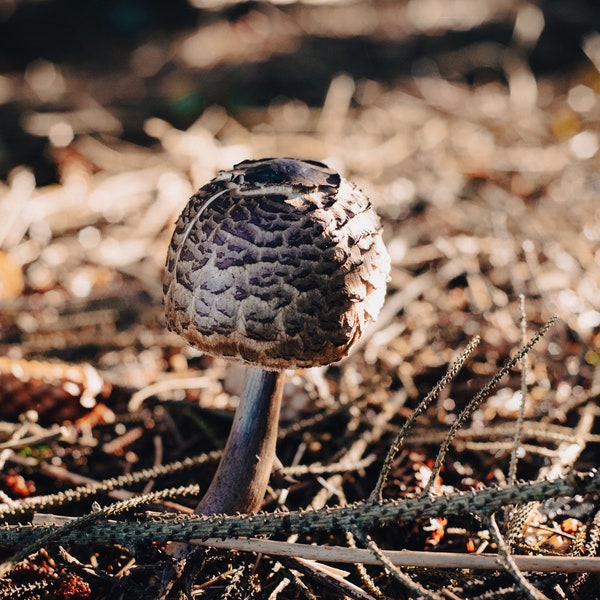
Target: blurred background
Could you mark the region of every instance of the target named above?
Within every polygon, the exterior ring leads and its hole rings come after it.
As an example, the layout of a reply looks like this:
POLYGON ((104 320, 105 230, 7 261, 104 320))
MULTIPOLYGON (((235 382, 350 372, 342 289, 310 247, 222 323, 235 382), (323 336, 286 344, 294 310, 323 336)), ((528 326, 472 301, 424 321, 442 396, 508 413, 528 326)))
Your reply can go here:
POLYGON ((524 293, 535 322, 556 311, 582 343, 591 344, 588 364, 596 364, 600 307, 599 119, 600 13, 595 0, 371 0, 322 0, 255 2, 224 0, 90 0, 0 0, 0 351, 13 359, 41 357, 91 361, 115 381, 138 388, 177 368, 166 357, 183 343, 165 333, 161 305, 162 267, 173 224, 191 194, 221 170, 249 157, 290 156, 322 160, 356 182, 369 195, 382 217, 393 266, 387 321, 381 325, 396 346, 367 348, 371 365, 385 355, 394 370, 419 352, 433 365, 442 365, 464 338, 478 331, 500 354, 519 339, 516 301, 524 293))
POLYGON ((32 356, 91 361, 100 368, 121 370, 127 384, 140 388, 175 367, 164 357, 182 342, 164 333, 161 303, 162 267, 173 224, 191 194, 221 170, 249 157, 290 156, 322 160, 356 182, 369 195, 382 217, 393 265, 387 326, 395 344, 404 336, 410 348, 372 347, 368 358, 373 364, 388 350, 393 369, 436 341, 445 350, 426 356, 440 365, 466 336, 478 332, 493 345, 518 341, 515 302, 525 293, 534 321, 555 312, 591 347, 593 364, 600 316, 599 102, 600 14, 595 0, 371 0, 320 0, 256 2, 225 0, 90 0, 0 0, 0 351, 16 360, 32 356), (413 311, 414 321, 401 336, 395 318, 405 321, 413 311))
POLYGON ((233 0, 94 0, 83 3, 73 0, 1 0, 0 5, 0 179, 6 179, 14 166, 29 165, 39 186, 58 180, 62 150, 76 145, 81 138, 90 136, 111 146, 118 139, 151 148, 157 142, 146 124, 150 117, 160 118, 177 128, 186 129, 207 109, 217 106, 240 120, 251 131, 267 127, 277 110, 289 129, 305 130, 308 111, 323 104, 331 82, 342 73, 351 81, 337 91, 348 96, 349 107, 371 102, 377 85, 413 93, 420 78, 442 78, 474 90, 510 86, 512 101, 539 105, 582 84, 571 96, 572 119, 560 114, 554 128, 560 134, 568 134, 597 86, 598 31, 600 11, 595 0, 409 0, 323 0, 256 2, 237 2, 233 0), (539 76, 550 82, 551 89, 535 90, 539 76))

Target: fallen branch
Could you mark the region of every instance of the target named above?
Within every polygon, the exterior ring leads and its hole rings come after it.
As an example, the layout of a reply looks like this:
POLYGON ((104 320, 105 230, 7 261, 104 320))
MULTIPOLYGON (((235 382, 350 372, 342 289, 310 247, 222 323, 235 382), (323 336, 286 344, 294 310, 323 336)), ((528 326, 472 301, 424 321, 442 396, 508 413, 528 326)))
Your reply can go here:
POLYGON ((176 541, 187 542, 192 539, 206 540, 210 538, 269 537, 280 535, 343 532, 351 530, 368 531, 373 528, 419 519, 441 516, 458 516, 468 514, 486 516, 504 506, 565 496, 571 497, 600 491, 600 472, 594 471, 588 473, 574 473, 550 481, 526 482, 511 486, 451 494, 434 498, 424 497, 378 502, 359 502, 345 507, 331 507, 315 510, 225 516, 163 515, 142 520, 90 522, 83 517, 85 528, 70 525, 64 533, 55 526, 37 526, 25 525, 0 527, 0 547, 20 547, 31 544, 39 537, 54 532, 53 543, 68 544, 121 544, 129 547, 157 541, 176 541))

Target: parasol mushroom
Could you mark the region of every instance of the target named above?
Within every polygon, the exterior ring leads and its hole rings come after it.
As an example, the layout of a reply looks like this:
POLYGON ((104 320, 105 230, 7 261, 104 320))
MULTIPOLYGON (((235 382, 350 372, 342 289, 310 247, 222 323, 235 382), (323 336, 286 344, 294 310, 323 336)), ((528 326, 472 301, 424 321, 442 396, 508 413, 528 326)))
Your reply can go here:
POLYGON ((367 322, 376 318, 383 303, 391 263, 382 239, 379 219, 364 193, 322 163, 285 158, 244 161, 219 175, 193 195, 177 222, 168 253, 163 286, 168 327, 201 351, 249 365, 244 389, 218 469, 196 512, 201 514, 255 512, 261 507, 273 464, 285 369, 325 365, 341 360, 359 338, 367 322))

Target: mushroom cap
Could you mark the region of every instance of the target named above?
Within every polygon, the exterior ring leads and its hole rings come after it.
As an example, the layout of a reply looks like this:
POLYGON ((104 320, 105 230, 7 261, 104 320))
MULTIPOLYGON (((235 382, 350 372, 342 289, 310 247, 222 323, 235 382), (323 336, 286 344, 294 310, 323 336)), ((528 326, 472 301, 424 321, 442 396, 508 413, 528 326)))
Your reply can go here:
POLYGON ((244 161, 223 172, 192 196, 179 218, 169 247, 163 284, 167 325, 193 346, 207 353, 272 370, 323 365, 341 360, 360 336, 367 322, 376 318, 383 303, 390 266, 390 260, 382 239, 380 221, 369 201, 360 190, 324 164, 285 158, 244 161))

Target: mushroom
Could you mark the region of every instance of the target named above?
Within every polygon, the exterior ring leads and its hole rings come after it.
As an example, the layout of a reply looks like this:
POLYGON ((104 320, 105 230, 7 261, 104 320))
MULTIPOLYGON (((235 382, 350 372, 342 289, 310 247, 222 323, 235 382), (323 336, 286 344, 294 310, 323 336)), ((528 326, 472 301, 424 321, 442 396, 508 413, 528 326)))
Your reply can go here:
POLYGON ((273 465, 285 369, 327 365, 344 358, 363 331, 366 323, 376 318, 383 303, 391 263, 382 239, 380 221, 369 201, 361 191, 323 163, 287 158, 242 161, 201 188, 190 200, 178 220, 168 252, 163 285, 167 326, 200 351, 249 365, 245 386, 216 475, 195 511, 200 514, 256 512, 262 504, 273 465))

